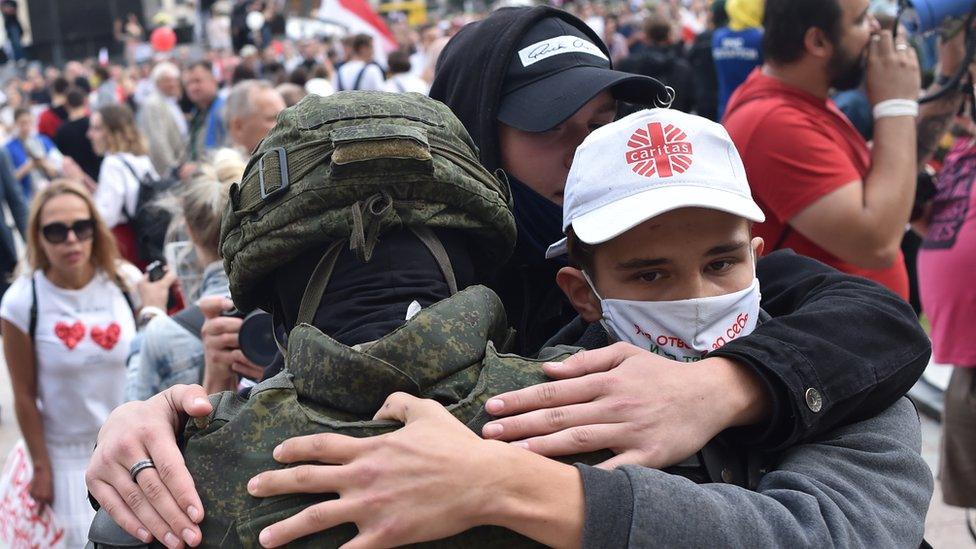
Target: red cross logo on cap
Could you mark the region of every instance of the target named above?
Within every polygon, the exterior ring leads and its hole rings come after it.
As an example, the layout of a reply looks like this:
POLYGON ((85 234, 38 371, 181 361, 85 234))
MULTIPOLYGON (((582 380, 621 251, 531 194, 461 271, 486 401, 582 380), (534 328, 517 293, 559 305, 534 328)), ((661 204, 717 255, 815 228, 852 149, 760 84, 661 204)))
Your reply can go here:
POLYGON ((687 137, 686 133, 671 124, 663 125, 657 121, 637 130, 630 138, 626 155, 626 162, 631 165, 633 171, 639 175, 647 177, 657 176, 663 178, 671 177, 676 174, 684 173, 692 164, 693 149, 691 143, 686 141, 687 137))

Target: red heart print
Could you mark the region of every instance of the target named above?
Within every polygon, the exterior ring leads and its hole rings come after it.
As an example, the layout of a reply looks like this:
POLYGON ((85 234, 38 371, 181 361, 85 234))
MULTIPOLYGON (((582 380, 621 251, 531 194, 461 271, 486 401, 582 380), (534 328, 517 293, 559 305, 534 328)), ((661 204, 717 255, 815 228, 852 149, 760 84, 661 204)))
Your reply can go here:
POLYGON ((55 324, 54 331, 55 335, 62 341, 69 350, 73 350, 84 337, 85 333, 85 326, 79 321, 75 321, 72 325, 65 322, 59 322, 55 324))
POLYGON ((120 337, 121 330, 118 323, 113 322, 104 328, 96 326, 91 329, 91 338, 95 343, 104 349, 109 350, 113 349, 118 342, 120 337))

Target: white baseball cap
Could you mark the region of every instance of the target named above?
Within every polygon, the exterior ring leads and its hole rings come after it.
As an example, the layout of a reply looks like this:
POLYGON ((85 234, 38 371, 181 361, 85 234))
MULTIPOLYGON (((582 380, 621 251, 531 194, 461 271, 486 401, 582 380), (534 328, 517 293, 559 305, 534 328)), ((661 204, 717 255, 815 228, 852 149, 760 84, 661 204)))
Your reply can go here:
MULTIPOLYGON (((571 225, 576 236, 585 244, 598 244, 608 241, 655 216, 683 207, 699 207, 723 211, 757 222, 764 222, 765 216, 752 197, 742 161, 729 135, 721 125, 700 117, 669 109, 653 109, 640 111, 601 128, 590 134, 577 149, 564 191, 563 218, 564 233, 571 225)), ((547 249, 546 258, 566 254, 566 239, 564 238, 547 249)))

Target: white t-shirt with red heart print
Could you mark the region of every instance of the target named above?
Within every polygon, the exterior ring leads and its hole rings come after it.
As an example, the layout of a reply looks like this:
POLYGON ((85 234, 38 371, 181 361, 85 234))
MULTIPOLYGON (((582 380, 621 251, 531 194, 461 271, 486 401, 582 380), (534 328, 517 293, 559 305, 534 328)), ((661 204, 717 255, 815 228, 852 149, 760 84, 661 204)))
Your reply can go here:
MULTIPOLYGON (((37 321, 35 338, 36 366, 41 414, 44 421, 45 438, 50 442, 65 443, 92 441, 110 412, 124 401, 126 362, 136 331, 133 315, 120 288, 102 272, 98 272, 91 282, 82 289, 73 290, 57 287, 41 272, 34 272, 37 294, 37 321)), ((27 334, 29 329, 32 296, 30 275, 17 278, 5 294, 0 305, 0 316, 27 334)), ((128 272, 122 272, 126 279, 132 278, 128 272)))

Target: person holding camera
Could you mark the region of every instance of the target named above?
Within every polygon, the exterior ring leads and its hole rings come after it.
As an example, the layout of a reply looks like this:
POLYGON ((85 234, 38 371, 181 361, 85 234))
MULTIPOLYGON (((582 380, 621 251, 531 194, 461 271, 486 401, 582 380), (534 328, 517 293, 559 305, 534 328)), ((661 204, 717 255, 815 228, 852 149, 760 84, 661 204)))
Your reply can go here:
POLYGON ((29 270, 12 284, 0 303, 0 325, 3 335, 3 348, 13 388, 15 413, 34 466, 30 494, 39 505, 50 506, 66 531, 67 547, 82 547, 93 514, 85 499, 84 473, 99 428, 112 409, 123 402, 124 367, 129 345, 135 336, 137 320, 134 308, 134 290, 138 290, 138 301, 150 308, 173 280, 171 274, 151 285, 132 265, 121 263, 115 242, 86 190, 76 183, 58 179, 37 195, 31 207, 27 235, 27 258, 29 270))
POLYGON ((47 181, 57 177, 62 165, 63 157, 55 145, 47 136, 37 134, 34 116, 29 107, 19 107, 14 111, 15 135, 6 145, 6 150, 10 157, 15 169, 14 175, 21 184, 25 199, 29 200, 35 191, 47 181))
MULTIPOLYGON (((191 307, 173 317, 158 315, 147 324, 138 353, 130 358, 126 395, 126 400, 145 400, 165 389, 177 384, 197 384, 203 382, 205 386, 216 384, 223 388, 236 388, 236 378, 232 387, 223 387, 231 378, 231 369, 213 368, 204 373, 204 349, 201 342, 200 327, 204 318, 200 307, 191 307)), ((229 150, 227 154, 220 154, 214 163, 201 165, 195 175, 181 191, 178 200, 178 220, 182 221, 203 274, 199 294, 205 301, 207 315, 211 310, 210 303, 221 303, 230 295, 227 278, 218 252, 221 218, 227 204, 230 185, 241 178, 246 165, 239 154, 229 150)), ((260 377, 262 371, 258 367, 256 372, 248 371, 254 377, 260 377)), ((239 323, 240 319, 228 318, 228 322, 239 323)))

